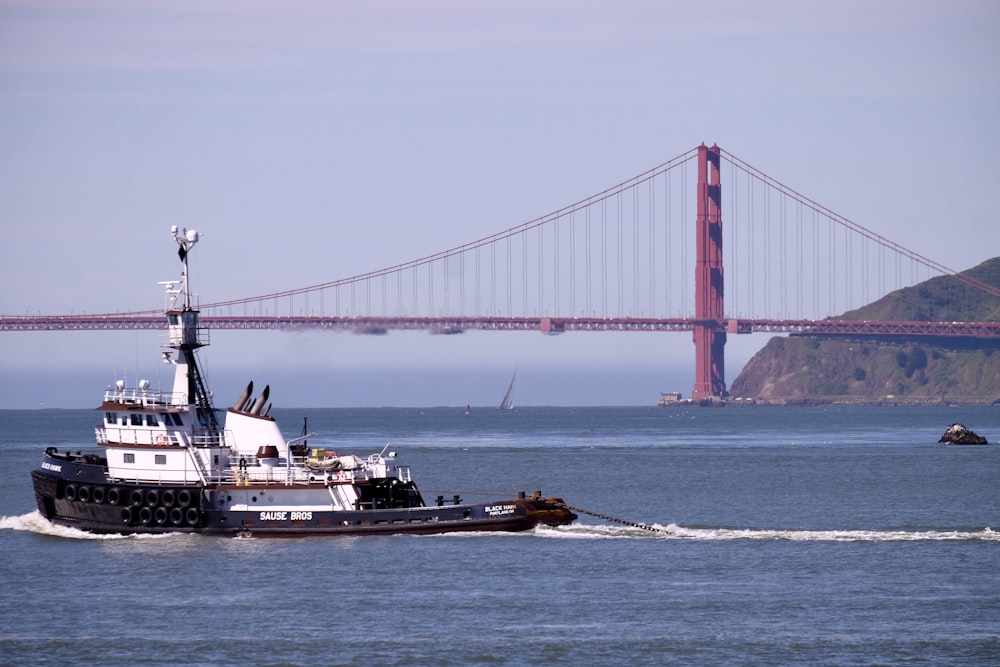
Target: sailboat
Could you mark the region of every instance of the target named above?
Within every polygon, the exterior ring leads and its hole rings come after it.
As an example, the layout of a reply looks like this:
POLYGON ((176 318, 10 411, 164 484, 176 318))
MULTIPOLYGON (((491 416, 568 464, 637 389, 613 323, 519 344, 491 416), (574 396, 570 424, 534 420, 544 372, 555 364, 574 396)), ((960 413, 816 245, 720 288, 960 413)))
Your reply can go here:
POLYGON ((507 390, 498 408, 500 410, 514 410, 513 393, 514 383, 516 379, 516 369, 507 390))

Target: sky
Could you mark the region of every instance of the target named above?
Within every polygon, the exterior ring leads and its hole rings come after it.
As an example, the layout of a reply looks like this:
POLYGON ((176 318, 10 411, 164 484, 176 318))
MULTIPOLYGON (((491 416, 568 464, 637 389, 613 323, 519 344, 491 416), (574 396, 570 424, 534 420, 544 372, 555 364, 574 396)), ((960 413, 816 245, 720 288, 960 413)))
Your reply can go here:
MULTIPOLYGON (((961 271, 1000 254, 992 157, 1000 153, 1000 4, 990 1, 587 2, 258 1, 0 0, 0 216, 5 244, 0 315, 156 310, 164 303, 156 282, 178 276, 170 225, 197 229, 205 235, 191 258, 203 300, 226 300, 327 282, 416 259, 518 225, 608 188, 703 143, 716 144, 839 214, 948 267, 961 271)), ((521 405, 653 405, 661 390, 689 393, 695 379, 691 334, 539 334, 470 332, 458 337, 399 332, 377 337, 327 333, 215 332, 203 359, 222 406, 248 381, 271 383, 276 406, 491 405, 498 403, 515 368, 521 405)), ((2 333, 0 405, 11 407, 93 407, 113 378, 160 375, 158 336, 142 332, 2 333)), ((726 373, 729 383, 768 336, 729 336, 726 373)))

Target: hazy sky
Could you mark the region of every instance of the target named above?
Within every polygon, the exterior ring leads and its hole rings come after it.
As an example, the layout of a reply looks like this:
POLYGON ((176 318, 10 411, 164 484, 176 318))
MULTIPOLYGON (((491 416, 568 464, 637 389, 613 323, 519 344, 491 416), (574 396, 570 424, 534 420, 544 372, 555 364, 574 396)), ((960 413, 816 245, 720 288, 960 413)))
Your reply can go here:
MULTIPOLYGON (((156 281, 176 277, 178 268, 168 230, 173 223, 205 232, 194 259, 201 298, 211 302, 321 283, 425 256, 530 220, 607 188, 704 142, 720 146, 834 211, 946 266, 962 270, 1000 253, 1000 228, 992 201, 1000 142, 1000 4, 991 1, 677 2, 233 2, 0 0, 0 213, 6 246, 0 314, 95 312, 158 308, 163 304, 156 281)), ((694 349, 689 334, 563 335, 469 333, 462 336, 393 333, 388 336, 215 332, 205 357, 222 405, 251 377, 261 383, 281 377, 273 395, 280 406, 495 404, 518 366, 520 401, 535 404, 652 404, 661 390, 691 391, 694 349)), ((156 334, 128 333, 2 334, 0 402, 9 407, 97 405, 100 389, 115 376, 160 374, 156 334)), ((726 374, 729 382, 766 337, 729 338, 726 374)))

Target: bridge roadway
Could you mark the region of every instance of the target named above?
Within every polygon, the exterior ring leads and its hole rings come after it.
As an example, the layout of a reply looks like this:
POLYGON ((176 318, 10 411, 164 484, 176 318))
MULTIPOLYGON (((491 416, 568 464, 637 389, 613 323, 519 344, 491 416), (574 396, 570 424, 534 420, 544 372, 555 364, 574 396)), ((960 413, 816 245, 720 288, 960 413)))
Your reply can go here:
MULTIPOLYGON (((470 330, 493 331, 537 331, 547 335, 575 331, 634 331, 667 332, 692 331, 695 325, 713 322, 682 318, 670 319, 643 318, 479 317, 389 317, 263 316, 231 316, 201 315, 200 322, 204 328, 222 330, 296 330, 315 329, 378 335, 393 330, 426 330, 435 334, 456 334, 470 330)), ((902 322, 834 320, 723 319, 714 322, 715 331, 728 334, 779 333, 818 335, 890 336, 958 336, 987 338, 1000 337, 1000 322, 902 322)), ((167 329, 164 315, 132 314, 116 314, 56 316, 0 316, 0 331, 158 330, 167 329)))

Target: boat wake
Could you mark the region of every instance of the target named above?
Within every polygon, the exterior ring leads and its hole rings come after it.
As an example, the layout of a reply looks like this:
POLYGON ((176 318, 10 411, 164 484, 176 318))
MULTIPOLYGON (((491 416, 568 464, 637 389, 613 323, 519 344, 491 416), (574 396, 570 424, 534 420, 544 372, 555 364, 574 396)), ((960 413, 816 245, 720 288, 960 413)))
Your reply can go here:
POLYGON ((154 539, 168 537, 181 533, 165 534, 133 534, 129 535, 117 534, 99 534, 91 533, 74 528, 57 525, 50 522, 41 515, 40 511, 36 510, 20 516, 0 516, 0 529, 31 532, 37 534, 64 538, 86 540, 154 539))
POLYGON ((724 541, 740 540, 822 542, 911 542, 934 541, 973 541, 1000 542, 1000 534, 987 527, 980 531, 942 531, 938 530, 916 531, 844 530, 789 530, 710 528, 705 527, 691 528, 671 524, 667 525, 627 526, 575 524, 554 528, 539 526, 532 533, 542 537, 560 539, 650 539, 724 541))
MULTIPOLYGON (((647 539, 721 541, 745 540, 752 541, 843 542, 904 542, 951 541, 1000 542, 1000 534, 987 527, 980 531, 949 531, 801 530, 744 529, 698 527, 692 528, 671 524, 667 525, 625 526, 601 524, 574 524, 569 526, 551 527, 539 525, 526 534, 551 539, 601 540, 606 539, 647 539)), ((161 539, 181 535, 181 533, 153 535, 149 534, 96 534, 50 523, 36 510, 19 516, 0 516, 0 530, 26 531, 41 535, 84 540, 161 539)), ((496 533, 451 533, 440 537, 468 536, 475 537, 496 536, 496 533)), ((508 533, 509 537, 516 537, 519 533, 508 533)))

